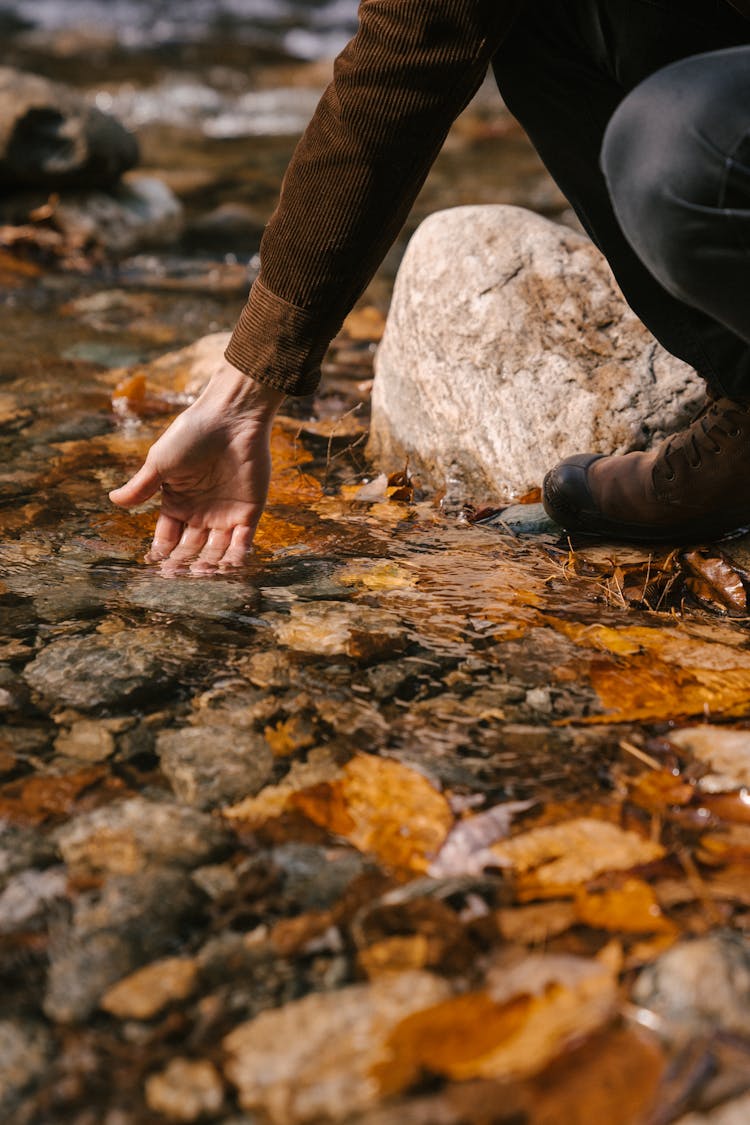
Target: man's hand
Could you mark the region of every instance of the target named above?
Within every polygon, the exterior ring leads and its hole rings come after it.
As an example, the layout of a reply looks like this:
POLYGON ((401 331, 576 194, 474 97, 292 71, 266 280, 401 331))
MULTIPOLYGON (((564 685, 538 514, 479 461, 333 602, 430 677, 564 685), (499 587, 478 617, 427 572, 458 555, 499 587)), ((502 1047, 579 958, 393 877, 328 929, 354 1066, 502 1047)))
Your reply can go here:
POLYGON ((210 572, 220 567, 240 565, 248 552, 266 501, 271 471, 270 434, 273 418, 284 397, 282 392, 263 386, 228 365, 215 374, 199 398, 170 425, 149 451, 144 465, 126 484, 110 493, 110 500, 122 507, 140 506, 161 488, 162 503, 148 560, 164 562, 169 571, 189 564, 193 572, 210 572))

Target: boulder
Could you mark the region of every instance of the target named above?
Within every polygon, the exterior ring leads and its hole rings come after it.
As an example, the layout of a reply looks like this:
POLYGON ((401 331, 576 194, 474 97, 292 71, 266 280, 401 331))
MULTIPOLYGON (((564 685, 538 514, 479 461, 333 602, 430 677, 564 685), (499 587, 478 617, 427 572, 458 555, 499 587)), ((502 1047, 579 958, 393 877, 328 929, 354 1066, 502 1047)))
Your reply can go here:
POLYGON ((704 384, 688 366, 665 352, 627 306, 602 255, 585 236, 519 208, 507 206, 468 206, 435 213, 420 226, 410 243, 398 274, 385 334, 377 355, 370 454, 387 470, 403 467, 405 459, 429 482, 464 500, 512 499, 541 482, 546 469, 574 452, 622 452, 643 447, 681 426, 703 397, 704 384))
POLYGON ((139 153, 136 138, 114 117, 92 106, 75 90, 42 77, 0 66, 0 185, 4 191, 27 187, 38 187, 50 191, 73 187, 80 188, 108 187, 115 183, 122 173, 137 163, 139 153))
POLYGON ((95 191, 66 195, 56 207, 54 217, 56 226, 71 243, 79 245, 94 243, 115 256, 123 256, 144 248, 171 244, 179 238, 183 227, 183 211, 182 204, 167 185, 157 178, 138 174, 130 176, 107 192, 95 191))

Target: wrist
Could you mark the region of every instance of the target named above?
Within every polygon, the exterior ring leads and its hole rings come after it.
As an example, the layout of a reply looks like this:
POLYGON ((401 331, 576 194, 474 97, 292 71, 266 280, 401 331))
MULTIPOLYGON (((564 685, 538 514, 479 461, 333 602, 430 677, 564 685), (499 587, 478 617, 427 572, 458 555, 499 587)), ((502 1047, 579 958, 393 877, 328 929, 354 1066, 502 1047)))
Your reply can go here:
POLYGON ((225 362, 213 375, 198 400, 235 416, 270 423, 284 400, 285 394, 252 378, 230 364, 225 362))

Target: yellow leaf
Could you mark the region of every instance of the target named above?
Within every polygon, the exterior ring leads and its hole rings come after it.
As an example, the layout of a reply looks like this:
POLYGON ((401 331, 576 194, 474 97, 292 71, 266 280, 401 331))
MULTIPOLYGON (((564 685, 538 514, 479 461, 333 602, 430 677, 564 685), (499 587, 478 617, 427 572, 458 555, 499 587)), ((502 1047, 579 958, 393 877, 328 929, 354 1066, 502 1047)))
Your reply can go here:
POLYGON ((654 893, 650 886, 640 879, 630 878, 617 888, 600 892, 579 891, 575 901, 575 909, 579 921, 594 928, 606 930, 611 932, 642 933, 675 932, 675 927, 662 913, 654 893))

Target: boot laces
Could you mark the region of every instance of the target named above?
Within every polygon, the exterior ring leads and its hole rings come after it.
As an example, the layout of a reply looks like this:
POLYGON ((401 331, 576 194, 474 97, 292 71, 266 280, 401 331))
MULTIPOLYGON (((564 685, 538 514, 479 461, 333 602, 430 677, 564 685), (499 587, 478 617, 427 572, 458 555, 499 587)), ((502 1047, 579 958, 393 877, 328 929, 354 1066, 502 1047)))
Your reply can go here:
POLYGON ((718 454, 722 451, 721 436, 731 439, 741 436, 743 423, 750 412, 750 404, 710 396, 706 402, 686 429, 668 438, 664 448, 663 459, 668 471, 667 480, 673 480, 675 476, 675 468, 671 458, 679 452, 683 452, 689 468, 697 469, 701 466, 704 453, 718 454))

